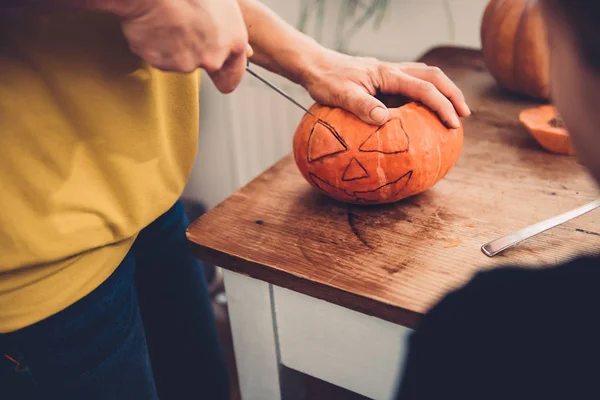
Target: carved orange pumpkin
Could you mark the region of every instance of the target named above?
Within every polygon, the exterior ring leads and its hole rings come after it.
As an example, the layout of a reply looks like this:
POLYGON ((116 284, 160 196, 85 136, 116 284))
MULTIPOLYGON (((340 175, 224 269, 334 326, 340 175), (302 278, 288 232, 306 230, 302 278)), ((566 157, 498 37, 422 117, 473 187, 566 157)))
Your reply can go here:
POLYGON ((358 117, 340 108, 333 108, 315 104, 310 108, 315 117, 306 114, 300 122, 295 132, 293 145, 295 161, 304 178, 313 186, 325 194, 342 202, 379 204, 395 202, 427 190, 445 176, 458 160, 463 144, 463 129, 448 129, 431 110, 418 103, 412 102, 400 107, 390 109, 390 120, 380 127, 362 122, 358 117))
POLYGON ((490 73, 502 87, 514 92, 545 100, 550 98, 550 86, 549 47, 547 43, 546 28, 541 13, 540 6, 537 0, 491 0, 486 7, 480 28, 482 51, 486 65, 490 73))

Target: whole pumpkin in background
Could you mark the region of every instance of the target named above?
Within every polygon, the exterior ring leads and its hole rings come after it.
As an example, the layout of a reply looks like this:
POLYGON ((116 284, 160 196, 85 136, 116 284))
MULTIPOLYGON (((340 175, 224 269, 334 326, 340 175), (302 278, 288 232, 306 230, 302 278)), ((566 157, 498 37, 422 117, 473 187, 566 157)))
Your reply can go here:
POLYGON ((380 127, 365 123, 353 114, 341 109, 314 104, 310 110, 316 117, 306 114, 297 127, 293 141, 293 150, 296 163, 303 176, 311 185, 332 198, 348 203, 379 204, 395 202, 426 190, 435 184, 447 174, 459 158, 463 143, 463 129, 448 129, 432 111, 419 103, 411 102, 400 107, 390 108, 390 120, 380 127))
POLYGON ((546 29, 541 13, 540 6, 537 0, 491 0, 486 7, 483 17, 480 31, 483 56, 487 67, 491 74, 502 87, 511 91, 543 100, 549 100, 550 94, 550 83, 549 50, 546 29))

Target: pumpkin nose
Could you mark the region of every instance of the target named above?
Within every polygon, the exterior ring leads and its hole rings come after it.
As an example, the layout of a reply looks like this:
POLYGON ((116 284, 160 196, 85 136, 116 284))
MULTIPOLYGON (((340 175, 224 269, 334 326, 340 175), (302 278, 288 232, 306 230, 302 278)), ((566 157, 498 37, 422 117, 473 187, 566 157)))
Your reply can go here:
POLYGON ((346 167, 342 177, 342 181, 351 181, 363 179, 370 177, 367 171, 362 164, 358 161, 356 157, 353 157, 347 167, 346 167))

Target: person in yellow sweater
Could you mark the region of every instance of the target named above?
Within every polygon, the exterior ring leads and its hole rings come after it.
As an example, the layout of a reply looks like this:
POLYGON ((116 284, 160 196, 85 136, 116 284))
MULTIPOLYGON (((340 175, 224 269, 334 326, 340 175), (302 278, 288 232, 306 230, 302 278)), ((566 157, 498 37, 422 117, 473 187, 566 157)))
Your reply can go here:
POLYGON ((0 0, 0 353, 5 363, 0 370, 0 397, 10 399, 147 399, 228 398, 228 383, 201 264, 187 253, 185 231, 188 222, 178 201, 189 176, 196 153, 199 113, 199 70, 203 68, 220 91, 228 94, 239 85, 248 59, 303 86, 317 102, 345 108, 371 124, 382 124, 387 118, 387 108, 373 96, 378 92, 405 95, 429 105, 451 127, 470 114, 461 92, 439 69, 416 63, 392 63, 340 54, 325 48, 287 24, 257 0, 0 0))

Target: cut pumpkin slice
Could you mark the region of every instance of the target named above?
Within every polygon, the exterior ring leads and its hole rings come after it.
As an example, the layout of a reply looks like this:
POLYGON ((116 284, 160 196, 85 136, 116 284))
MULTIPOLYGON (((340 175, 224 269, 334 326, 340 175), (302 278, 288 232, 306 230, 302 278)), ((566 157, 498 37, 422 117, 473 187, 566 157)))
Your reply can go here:
POLYGON ((570 136, 558 114, 557 109, 552 105, 544 105, 536 107, 530 108, 520 111, 519 118, 532 136, 543 148, 552 153, 568 155, 574 155, 575 151, 570 136))

